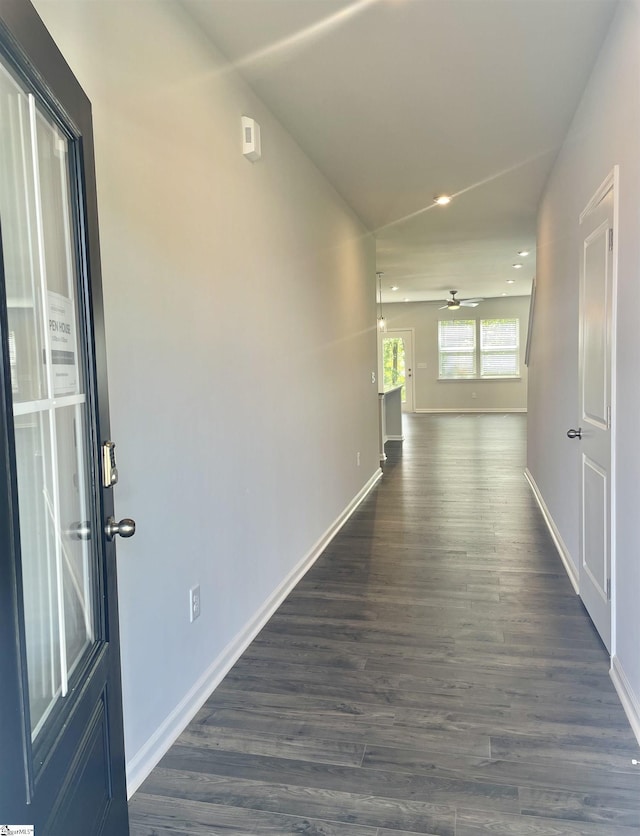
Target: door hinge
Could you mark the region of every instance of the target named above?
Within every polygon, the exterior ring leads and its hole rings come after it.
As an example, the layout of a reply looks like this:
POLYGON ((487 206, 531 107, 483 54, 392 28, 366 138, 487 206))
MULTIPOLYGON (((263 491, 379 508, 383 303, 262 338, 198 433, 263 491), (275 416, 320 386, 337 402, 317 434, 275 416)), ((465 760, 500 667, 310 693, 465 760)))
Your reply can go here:
POLYGON ((608 240, 609 246, 609 251, 613 251, 613 246, 614 234, 613 236, 614 231, 612 227, 609 230, 609 242, 608 240))
POLYGON ((606 584, 606 590, 607 600, 611 600, 611 580, 612 579, 608 578, 606 584))

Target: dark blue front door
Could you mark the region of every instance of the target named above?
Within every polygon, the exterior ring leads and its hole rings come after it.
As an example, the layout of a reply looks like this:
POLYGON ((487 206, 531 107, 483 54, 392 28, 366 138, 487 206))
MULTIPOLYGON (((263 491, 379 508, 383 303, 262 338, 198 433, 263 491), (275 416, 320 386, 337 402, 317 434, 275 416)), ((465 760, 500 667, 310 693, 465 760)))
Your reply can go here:
POLYGON ((3 0, 0 12, 0 392, 0 825, 43 836, 125 836, 128 832, 123 744, 114 545, 103 532, 114 507, 103 453, 109 432, 91 118, 89 103, 32 7, 24 0, 3 0))

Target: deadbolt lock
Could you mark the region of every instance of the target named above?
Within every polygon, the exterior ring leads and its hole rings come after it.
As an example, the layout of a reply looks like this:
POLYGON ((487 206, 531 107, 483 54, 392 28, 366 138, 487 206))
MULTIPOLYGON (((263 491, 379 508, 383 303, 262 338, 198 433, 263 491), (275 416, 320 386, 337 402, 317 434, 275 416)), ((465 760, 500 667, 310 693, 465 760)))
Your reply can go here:
POLYGON ((103 479, 103 487, 108 488, 113 487, 118 481, 118 471, 116 466, 115 453, 115 443, 111 441, 105 441, 102 447, 103 479))

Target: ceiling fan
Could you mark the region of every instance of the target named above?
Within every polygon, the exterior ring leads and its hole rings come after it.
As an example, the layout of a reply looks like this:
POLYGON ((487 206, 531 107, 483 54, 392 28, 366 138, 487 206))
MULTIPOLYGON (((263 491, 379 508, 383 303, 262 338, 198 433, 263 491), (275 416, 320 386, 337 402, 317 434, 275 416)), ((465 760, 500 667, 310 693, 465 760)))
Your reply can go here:
POLYGON ((452 298, 447 301, 446 305, 439 307, 440 311, 446 308, 450 310, 458 310, 461 306, 468 307, 475 307, 485 299, 478 297, 460 300, 456 298, 457 290, 451 290, 450 293, 452 298))

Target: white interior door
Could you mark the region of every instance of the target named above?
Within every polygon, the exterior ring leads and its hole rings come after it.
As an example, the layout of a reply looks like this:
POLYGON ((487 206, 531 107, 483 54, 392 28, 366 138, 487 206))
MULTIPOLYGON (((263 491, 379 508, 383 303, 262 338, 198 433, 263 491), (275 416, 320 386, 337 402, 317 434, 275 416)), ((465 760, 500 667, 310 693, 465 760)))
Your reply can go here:
POLYGON ((581 597, 607 649, 611 651, 612 625, 611 591, 612 559, 611 521, 612 517, 612 432, 611 428, 614 279, 614 183, 612 178, 596 194, 581 216, 582 250, 580 284, 580 420, 579 428, 581 493, 580 514, 580 557, 579 580, 581 597))
POLYGON ((402 412, 414 412, 413 361, 413 331, 408 328, 384 332, 381 336, 382 372, 383 376, 383 390, 386 391, 397 386, 402 386, 402 412))

